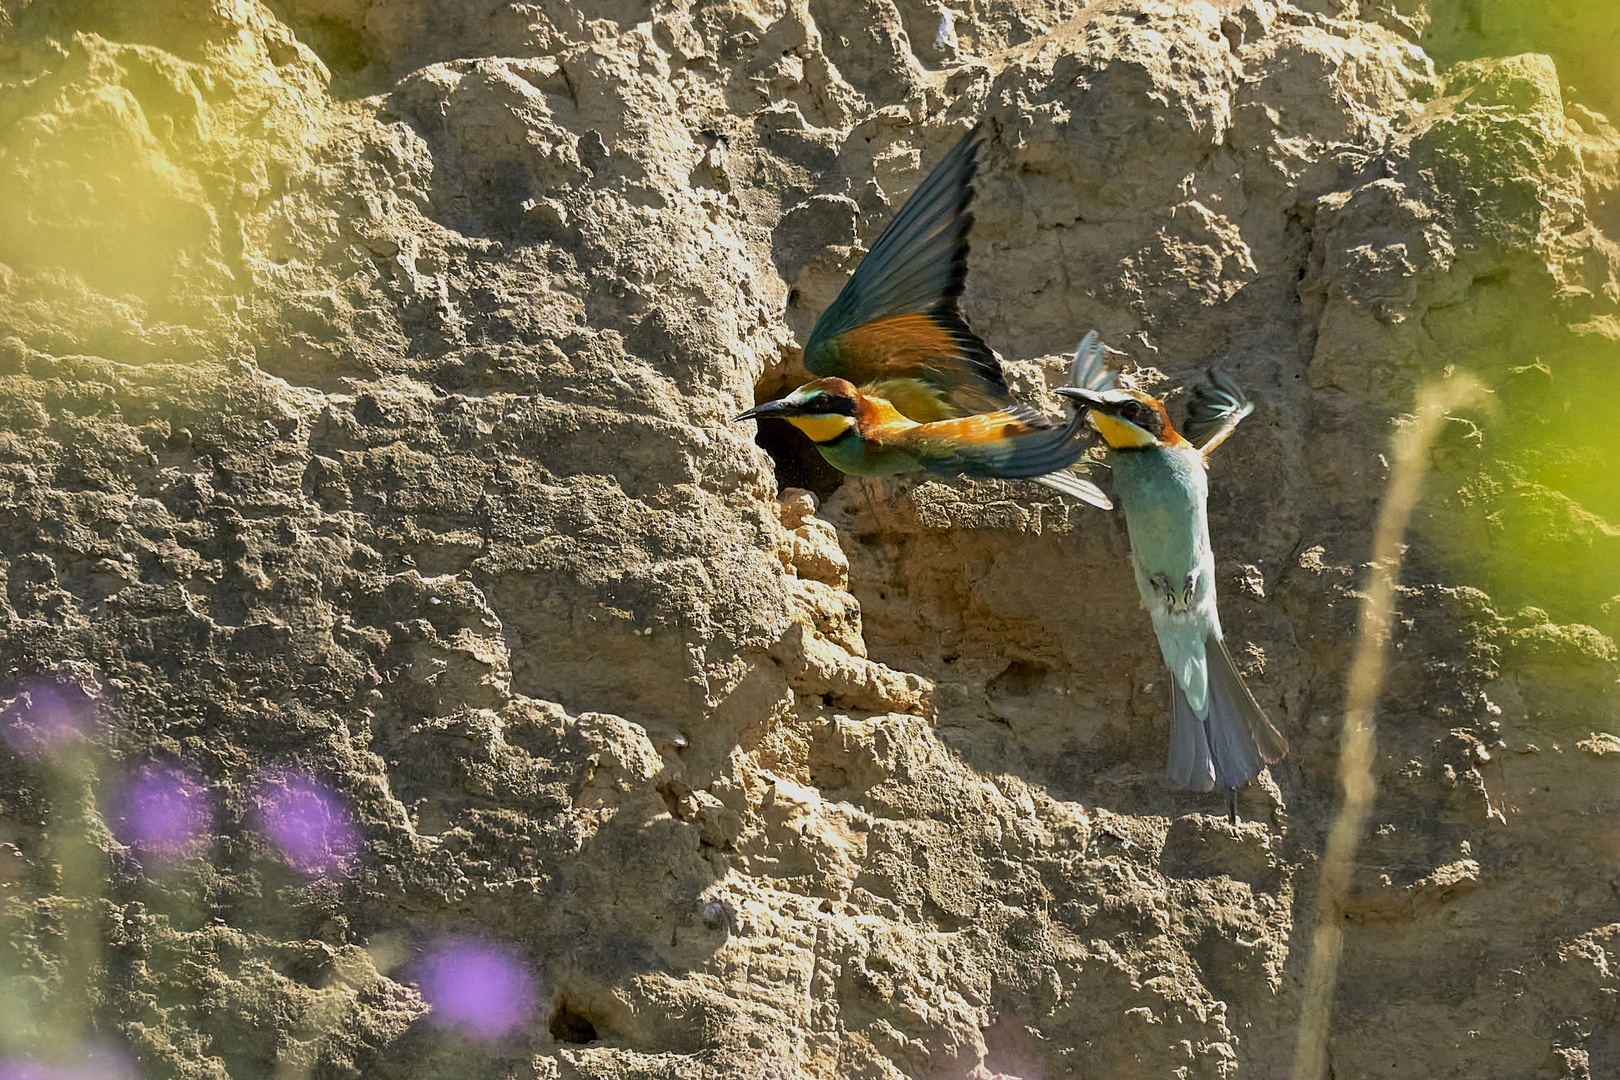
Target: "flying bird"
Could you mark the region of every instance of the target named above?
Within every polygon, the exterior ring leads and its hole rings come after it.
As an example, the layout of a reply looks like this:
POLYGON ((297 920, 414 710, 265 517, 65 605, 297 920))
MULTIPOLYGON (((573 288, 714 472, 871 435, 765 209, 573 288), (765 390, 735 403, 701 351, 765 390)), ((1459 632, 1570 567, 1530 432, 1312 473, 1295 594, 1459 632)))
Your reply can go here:
MULTIPOLYGON (((965 278, 977 151, 986 139, 981 125, 966 135, 947 153, 882 232, 840 293, 815 324, 804 352, 804 364, 817 378, 782 398, 754 406, 735 420, 783 418, 808 436, 828 462, 849 475, 886 475, 918 471, 983 478, 1031 479, 1107 510, 1112 505, 1101 489, 1073 470, 1095 438, 1078 407, 1065 418, 1051 418, 1013 399, 995 353, 970 328, 958 305, 965 278)), ((1087 338, 1100 357, 1102 347, 1092 334, 1087 338)))
POLYGON ((1183 435, 1173 427, 1162 401, 1135 390, 1116 388, 1111 374, 1100 371, 1100 352, 1093 361, 1076 360, 1075 384, 1056 391, 1077 401, 1107 445, 1115 492, 1125 517, 1137 585, 1171 674, 1171 731, 1167 776, 1174 786, 1200 791, 1225 789, 1229 821, 1236 822, 1235 790, 1287 754, 1287 743, 1265 715, 1237 671, 1226 646, 1217 608, 1213 557, 1207 521, 1207 457, 1254 408, 1232 378, 1211 368, 1207 382, 1194 390, 1183 435))

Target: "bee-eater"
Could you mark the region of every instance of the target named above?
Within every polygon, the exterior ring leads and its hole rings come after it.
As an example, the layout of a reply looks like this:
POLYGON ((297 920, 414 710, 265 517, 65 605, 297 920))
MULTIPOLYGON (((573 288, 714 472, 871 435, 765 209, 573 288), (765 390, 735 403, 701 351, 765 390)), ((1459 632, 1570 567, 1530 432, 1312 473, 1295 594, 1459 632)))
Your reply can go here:
POLYGON ((1235 821, 1235 790, 1287 753, 1287 743, 1270 722, 1242 680, 1224 643, 1217 607, 1213 557, 1208 530, 1206 457, 1254 407, 1229 377, 1211 370, 1209 383, 1194 390, 1186 426, 1192 442, 1174 429, 1162 402, 1138 391, 1105 387, 1111 380, 1085 376, 1081 385, 1057 390, 1087 406, 1090 420, 1106 442, 1115 491, 1125 517, 1137 585, 1171 674, 1171 729, 1167 776, 1173 786, 1197 790, 1226 789, 1229 820, 1235 821))
MULTIPOLYGON (((1113 505, 1096 485, 1071 471, 1093 440, 1081 408, 1066 419, 1050 418, 1013 400, 996 354, 970 328, 958 305, 965 277, 976 155, 986 136, 978 126, 951 149, 896 214, 813 329, 804 352, 805 365, 817 378, 782 398, 755 406, 735 419, 783 418, 805 433, 829 463, 851 475, 883 475, 922 470, 944 475, 1035 480, 1105 509, 1113 505)), ((1087 340, 1100 356, 1102 347, 1091 334, 1087 340)))

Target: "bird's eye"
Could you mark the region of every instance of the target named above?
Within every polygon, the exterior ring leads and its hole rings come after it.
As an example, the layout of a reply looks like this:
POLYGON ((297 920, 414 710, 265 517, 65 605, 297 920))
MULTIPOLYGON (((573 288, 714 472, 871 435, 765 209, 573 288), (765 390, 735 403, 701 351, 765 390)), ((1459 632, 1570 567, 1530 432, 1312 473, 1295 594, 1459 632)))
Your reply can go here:
POLYGON ((1120 410, 1120 415, 1126 420, 1134 423, 1140 420, 1143 414, 1142 406, 1138 403, 1133 401, 1125 404, 1120 410))

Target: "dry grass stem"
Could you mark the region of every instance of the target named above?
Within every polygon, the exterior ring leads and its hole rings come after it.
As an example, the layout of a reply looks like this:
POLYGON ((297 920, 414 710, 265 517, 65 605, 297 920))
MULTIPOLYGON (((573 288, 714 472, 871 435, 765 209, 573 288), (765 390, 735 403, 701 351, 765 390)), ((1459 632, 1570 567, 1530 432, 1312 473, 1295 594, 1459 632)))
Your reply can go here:
POLYGON ((1478 396, 1482 388, 1472 378, 1456 377, 1426 386, 1420 393, 1416 417, 1399 428, 1393 440, 1393 462, 1386 498, 1378 520, 1371 571, 1361 615, 1355 655, 1350 672, 1339 769, 1342 804, 1328 836, 1318 894, 1293 1075, 1296 1080, 1317 1080, 1325 1075, 1333 993, 1342 947, 1342 907, 1349 887, 1355 850, 1369 817, 1376 788, 1373 766, 1375 751, 1375 707, 1384 676, 1385 650, 1403 552, 1403 538, 1426 471, 1428 449, 1449 412, 1478 396))

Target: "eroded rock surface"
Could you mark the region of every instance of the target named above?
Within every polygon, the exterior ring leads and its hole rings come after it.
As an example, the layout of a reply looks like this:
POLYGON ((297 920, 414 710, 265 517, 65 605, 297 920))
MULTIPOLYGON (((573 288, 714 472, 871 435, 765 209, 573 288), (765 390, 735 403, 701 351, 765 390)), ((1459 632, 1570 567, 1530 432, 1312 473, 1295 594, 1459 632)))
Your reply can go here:
POLYGON ((1425 380, 1465 370, 1494 392, 1446 425, 1408 550, 1379 723, 1378 802, 1353 880, 1331 1055, 1335 1076, 1600 1077, 1620 1070, 1619 442, 1604 413, 1620 378, 1620 153, 1611 65, 1592 51, 1617 24, 1431 0, 1276 3, 834 0, 653 3, 33 2, 0 5, 0 631, 6 747, 0 747, 0 1053, 63 1067, 90 1051, 151 1076, 926 1077, 1279 1076, 1291 1066, 1320 851, 1334 811, 1339 717, 1390 435, 1425 380), (847 480, 793 436, 729 419, 802 375, 796 348, 892 213, 945 149, 978 118, 988 118, 965 308, 1023 395, 1053 407, 1065 350, 1093 326, 1160 392, 1222 364, 1259 406, 1215 461, 1211 511, 1227 639, 1293 749, 1225 823, 1217 799, 1164 788, 1166 677, 1127 569, 1123 521, 1026 483, 847 480), (527 974, 482 1013, 523 1008, 495 1035, 456 1015, 422 964, 455 941, 478 941, 527 974), (159 765, 183 777, 201 838, 162 860, 129 838, 131 778, 159 765), (306 782, 333 832, 303 855, 275 827, 276 800, 306 782))

